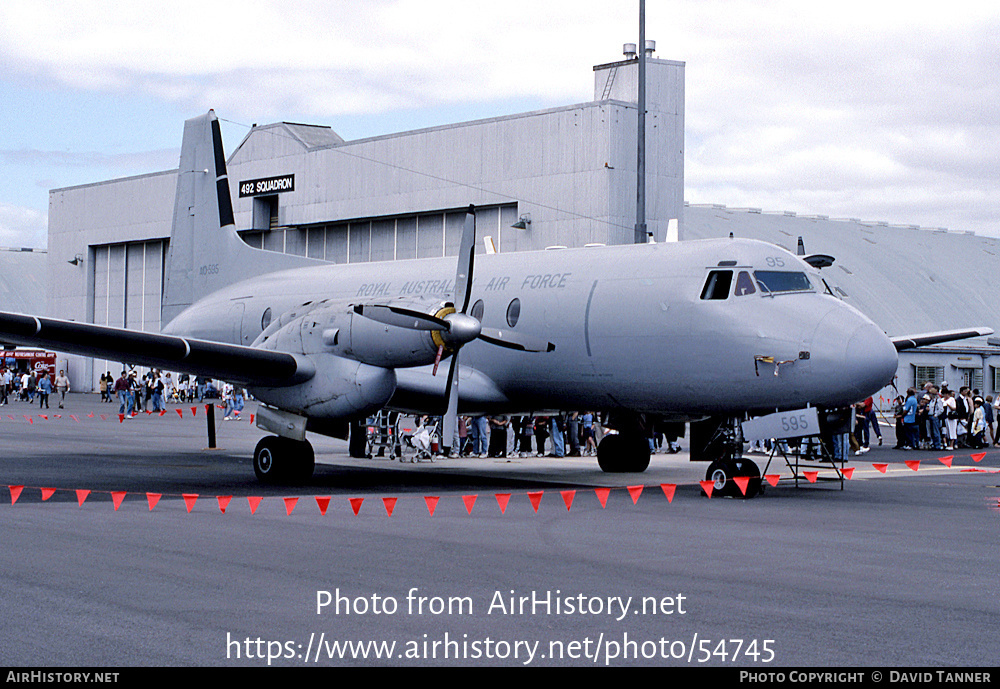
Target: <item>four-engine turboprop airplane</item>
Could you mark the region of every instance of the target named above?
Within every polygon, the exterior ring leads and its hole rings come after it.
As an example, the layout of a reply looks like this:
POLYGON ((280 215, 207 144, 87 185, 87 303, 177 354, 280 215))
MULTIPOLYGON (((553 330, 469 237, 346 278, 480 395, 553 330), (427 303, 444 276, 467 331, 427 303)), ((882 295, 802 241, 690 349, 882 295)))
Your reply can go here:
MULTIPOLYGON (((0 337, 6 341, 214 377, 245 385, 260 402, 258 426, 275 434, 262 439, 254 454, 254 469, 261 481, 308 479, 315 464, 306 431, 346 438, 347 423, 386 407, 446 415, 445 443, 456 413, 525 413, 572 409, 606 410, 619 434, 605 436, 597 452, 605 471, 644 471, 650 459, 643 424, 646 415, 677 420, 742 416, 752 410, 844 407, 890 384, 897 369, 897 349, 990 333, 986 328, 890 339, 868 318, 830 293, 817 268, 782 248, 759 241, 729 239, 475 256, 475 217, 470 206, 457 259, 442 258, 341 265, 250 248, 237 236, 218 122, 212 111, 185 124, 162 311, 166 326, 160 334, 0 312, 0 337)), ((725 458, 716 468, 726 478, 747 470, 725 458)))

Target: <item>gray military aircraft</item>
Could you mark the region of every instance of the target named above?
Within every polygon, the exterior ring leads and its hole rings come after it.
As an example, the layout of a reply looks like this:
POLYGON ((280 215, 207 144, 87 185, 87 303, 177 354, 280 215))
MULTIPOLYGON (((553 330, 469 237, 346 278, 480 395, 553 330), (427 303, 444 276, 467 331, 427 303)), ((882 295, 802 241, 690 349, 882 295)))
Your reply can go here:
MULTIPOLYGON (((254 450, 254 469, 260 481, 305 480, 313 474, 314 456, 306 431, 346 438, 349 423, 384 408, 445 415, 446 427, 458 413, 524 413, 571 409, 603 410, 618 433, 604 437, 597 458, 604 471, 644 471, 650 461, 646 430, 651 419, 685 420, 742 418, 748 411, 846 406, 890 384, 897 369, 897 349, 991 333, 984 328, 891 339, 862 313, 834 296, 814 265, 829 265, 830 257, 801 257, 762 241, 727 239, 475 256, 475 215, 470 206, 457 259, 443 258, 341 265, 251 248, 237 236, 218 120, 213 111, 185 123, 162 310, 163 334, 0 312, 0 335, 5 341, 215 377, 247 386, 260 403, 257 425, 271 433, 254 450), (437 375, 439 363, 449 358, 447 375, 437 375)), ((708 471, 724 479, 755 472, 757 466, 723 455, 708 471)))

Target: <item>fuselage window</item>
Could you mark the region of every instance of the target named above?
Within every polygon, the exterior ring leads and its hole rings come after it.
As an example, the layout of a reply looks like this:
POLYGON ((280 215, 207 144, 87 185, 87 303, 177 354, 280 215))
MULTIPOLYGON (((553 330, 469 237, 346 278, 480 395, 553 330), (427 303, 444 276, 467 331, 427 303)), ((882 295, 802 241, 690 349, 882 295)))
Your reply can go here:
POLYGON ((740 296, 754 294, 756 290, 752 279, 747 271, 740 271, 737 277, 735 292, 735 296, 740 296))
POLYGON ((509 304, 506 315, 508 324, 512 329, 515 326, 518 321, 520 313, 520 302, 518 298, 514 298, 509 304))
POLYGON ((812 286, 804 272, 760 271, 755 271, 754 276, 763 291, 772 293, 802 291, 812 290, 812 286))
POLYGON ((261 321, 261 326, 262 330, 266 330, 269 325, 270 325, 272 317, 272 312, 270 306, 264 310, 261 321))
POLYGON ((484 303, 482 299, 475 301, 471 309, 470 315, 480 321, 482 321, 484 310, 484 303))
POLYGON ((723 300, 728 298, 732 281, 732 271, 715 270, 710 272, 701 295, 701 300, 723 300))

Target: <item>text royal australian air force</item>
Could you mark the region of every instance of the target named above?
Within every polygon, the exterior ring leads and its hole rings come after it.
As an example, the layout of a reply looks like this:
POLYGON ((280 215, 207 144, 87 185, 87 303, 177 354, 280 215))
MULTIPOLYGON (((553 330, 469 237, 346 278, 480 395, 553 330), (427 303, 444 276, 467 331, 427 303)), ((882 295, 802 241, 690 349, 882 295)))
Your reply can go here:
MULTIPOLYGON (((355 296, 360 297, 393 296, 419 294, 452 293, 455 288, 455 279, 445 280, 432 279, 394 283, 390 281, 361 284, 355 296)), ((533 290, 562 289, 566 287, 570 272, 559 273, 529 274, 522 279, 509 276, 499 276, 490 278, 484 285, 477 280, 473 280, 473 289, 488 292, 504 291, 518 285, 521 290, 533 290)))

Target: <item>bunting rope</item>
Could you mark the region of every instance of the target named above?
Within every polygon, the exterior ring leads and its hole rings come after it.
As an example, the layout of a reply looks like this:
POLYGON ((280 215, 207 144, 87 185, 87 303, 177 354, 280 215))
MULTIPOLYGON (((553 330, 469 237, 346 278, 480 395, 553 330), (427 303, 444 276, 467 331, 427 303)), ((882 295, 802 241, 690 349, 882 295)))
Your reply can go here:
MULTIPOLYGON (((11 422, 19 423, 21 419, 33 426, 36 418, 46 421, 69 419, 78 424, 85 420, 99 420, 105 422, 117 421, 122 424, 129 416, 123 413, 111 414, 90 412, 86 414, 43 413, 31 414, 0 414, 0 428, 4 423, 11 422)), ((169 409, 159 411, 145 410, 132 416, 141 418, 140 414, 144 414, 150 418, 160 418, 168 415, 169 409)), ((184 407, 172 407, 179 418, 184 419, 184 407)), ((196 405, 188 408, 191 415, 196 417, 200 406, 196 405)), ((255 413, 248 414, 250 424, 254 425, 255 413)), ((237 421, 241 421, 245 418, 237 412, 233 418, 237 421)), ((215 405, 216 409, 225 410, 225 405, 215 405)), ((212 404, 204 404, 206 414, 212 404)))
MULTIPOLYGON (((15 505, 25 489, 40 490, 42 502, 46 502, 58 492, 74 492, 80 508, 91 494, 109 494, 116 513, 129 492, 8 485, 11 507, 15 505)), ((567 489, 558 491, 567 512, 571 510, 578 493, 593 491, 602 509, 606 509, 611 491, 626 490, 634 506, 638 502, 645 489, 658 487, 638 484, 624 487, 602 487, 582 489, 567 489)), ((325 516, 333 500, 346 500, 355 516, 359 516, 365 501, 382 502, 387 517, 393 516, 399 497, 366 498, 360 497, 335 498, 331 496, 314 496, 320 514, 325 516)), ((523 495, 527 497, 535 513, 538 513, 542 498, 547 491, 539 490, 520 493, 493 493, 501 515, 505 513, 512 497, 523 495)), ((145 492, 149 512, 153 510, 163 497, 183 499, 188 513, 192 511, 200 498, 207 497, 196 493, 172 494, 145 492)), ((678 487, 698 485, 704 495, 711 499, 715 482, 708 480, 695 482, 658 484, 668 504, 672 503, 678 487)), ((433 517, 442 496, 422 496, 429 515, 433 517)), ((215 495, 215 500, 221 513, 226 514, 234 495, 215 495)), ((778 474, 765 474, 762 478, 775 488, 781 480, 788 482, 794 481, 794 476, 783 477, 778 474)), ((302 496, 275 498, 283 501, 287 515, 291 515, 302 496)), ((467 512, 470 516, 480 494, 460 495, 467 512)), ((254 516, 265 498, 261 496, 246 496, 250 513, 254 516)), ((733 480, 745 496, 751 477, 737 477, 733 480)), ((986 498, 989 508, 1000 513, 1000 496, 986 498)), ((821 470, 800 472, 811 483, 816 483, 821 470)), ((969 468, 958 469, 963 472, 1000 473, 1000 469, 969 468)), ((872 467, 881 474, 887 474, 890 465, 885 463, 871 463, 872 467)), ((905 460, 905 466, 916 473, 920 467, 920 460, 905 460)), ((948 468, 952 468, 954 454, 936 459, 948 468)), ((858 467, 844 467, 843 476, 850 481, 858 467)), ((984 452, 969 455, 974 462, 979 463, 988 454, 984 452)))

